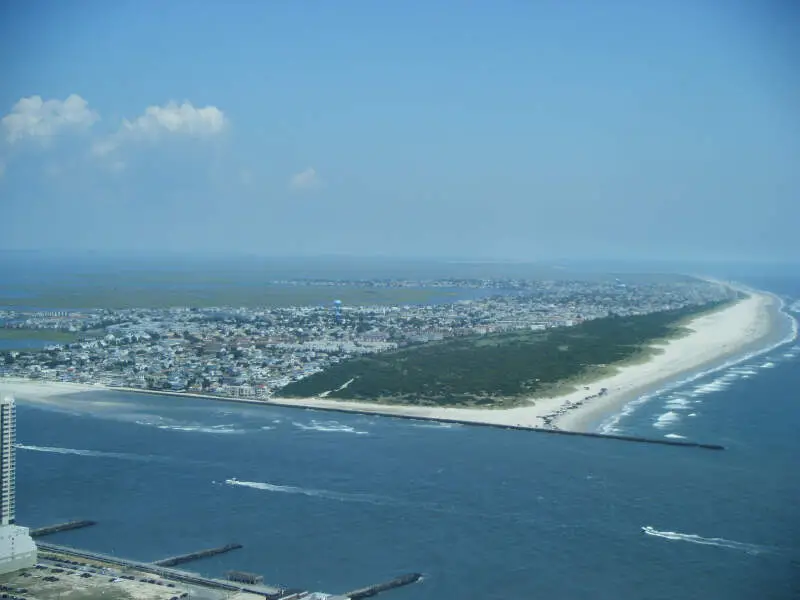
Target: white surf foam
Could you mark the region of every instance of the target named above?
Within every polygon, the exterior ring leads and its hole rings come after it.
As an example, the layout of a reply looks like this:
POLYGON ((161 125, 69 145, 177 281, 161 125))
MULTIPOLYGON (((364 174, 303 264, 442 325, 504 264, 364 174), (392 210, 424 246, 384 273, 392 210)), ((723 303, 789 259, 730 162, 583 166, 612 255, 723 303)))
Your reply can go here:
POLYGON ((674 439, 686 439, 686 437, 685 436, 673 433, 669 433, 664 436, 665 438, 674 439))
POLYGON ((345 502, 356 502, 376 504, 384 504, 391 501, 391 499, 365 494, 359 494, 339 492, 285 485, 279 485, 267 482, 259 482, 243 481, 233 478, 225 481, 227 485, 249 488, 268 492, 301 495, 345 502))
POLYGON ((321 421, 313 420, 308 424, 296 422, 291 422, 294 426, 302 430, 307 431, 329 432, 336 433, 347 433, 359 435, 368 435, 370 432, 355 429, 354 427, 340 423, 336 421, 321 421))
POLYGON ((153 427, 163 430, 202 433, 225 434, 244 434, 245 430, 235 428, 233 425, 215 425, 211 426, 191 424, 167 423, 165 419, 161 418, 157 420, 146 420, 142 419, 134 421, 136 424, 153 427))
POLYGON ((769 361, 766 362, 760 365, 760 368, 765 369, 770 368, 774 368, 776 363, 769 361))
POLYGON ((661 429, 667 428, 675 423, 680 420, 680 415, 673 411, 669 411, 662 414, 658 417, 653 425, 655 427, 661 429))
POLYGON ((619 413, 611 417, 599 426, 598 432, 605 434, 617 434, 622 432, 618 425, 622 419, 634 413, 639 406, 647 402, 660 393, 656 392, 657 393, 643 395, 625 405, 619 413))
POLYGON ((201 433, 224 434, 242 434, 246 432, 240 429, 230 428, 230 426, 221 425, 215 426, 181 425, 159 425, 158 428, 164 430, 201 433))
POLYGON ((729 540, 722 538, 708 538, 693 534, 685 534, 677 532, 665 531, 659 531, 650 526, 645 526, 642 529, 645 534, 674 541, 682 541, 696 544, 720 547, 747 552, 749 554, 759 554, 769 551, 769 548, 762 546, 729 540))
POLYGON ((671 410, 689 410, 691 407, 691 402, 684 398, 674 398, 669 400, 665 403, 665 407, 669 408, 671 410))
POLYGON ((725 390, 729 387, 733 380, 739 376, 735 373, 728 373, 711 381, 700 385, 696 387, 689 392, 689 397, 696 397, 725 390))
POLYGON ((744 377, 748 376, 752 376, 757 374, 757 371, 751 366, 745 366, 745 367, 731 371, 744 378, 744 377))

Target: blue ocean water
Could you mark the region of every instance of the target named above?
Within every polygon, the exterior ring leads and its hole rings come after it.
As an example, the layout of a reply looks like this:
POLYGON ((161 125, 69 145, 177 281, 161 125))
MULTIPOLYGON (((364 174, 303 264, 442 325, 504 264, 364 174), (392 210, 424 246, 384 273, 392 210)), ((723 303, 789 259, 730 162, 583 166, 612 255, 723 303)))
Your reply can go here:
MULTIPOLYGON (((413 570, 426 574, 423 583, 392 592, 387 597, 423 599, 537 597, 561 598, 736 599, 798 597, 800 554, 800 478, 796 475, 800 443, 800 348, 796 340, 748 362, 708 375, 651 399, 616 424, 622 432, 655 436, 674 435, 727 445, 724 452, 358 416, 106 392, 74 395, 70 402, 50 406, 18 399, 18 521, 34 526, 81 518, 98 520, 96 527, 53 535, 51 541, 148 561, 232 541, 244 544, 243 550, 189 564, 188 568, 214 576, 232 568, 263 573, 267 582, 338 593, 413 570)), ((800 296, 800 281, 771 282, 773 291, 800 296)))

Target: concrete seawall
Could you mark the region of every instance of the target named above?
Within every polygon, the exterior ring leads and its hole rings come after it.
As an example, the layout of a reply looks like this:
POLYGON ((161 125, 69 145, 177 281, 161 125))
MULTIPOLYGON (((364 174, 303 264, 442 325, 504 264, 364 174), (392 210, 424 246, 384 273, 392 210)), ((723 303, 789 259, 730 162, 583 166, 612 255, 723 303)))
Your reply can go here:
POLYGON ((96 521, 86 520, 76 520, 50 526, 32 529, 30 529, 30 535, 33 537, 41 537, 59 532, 82 528, 92 526, 96 524, 96 521))
POLYGON ((155 566, 169 567, 204 558, 209 557, 228 552, 233 550, 242 548, 243 546, 237 543, 232 543, 221 547, 206 549, 181 555, 171 557, 152 562, 155 566))

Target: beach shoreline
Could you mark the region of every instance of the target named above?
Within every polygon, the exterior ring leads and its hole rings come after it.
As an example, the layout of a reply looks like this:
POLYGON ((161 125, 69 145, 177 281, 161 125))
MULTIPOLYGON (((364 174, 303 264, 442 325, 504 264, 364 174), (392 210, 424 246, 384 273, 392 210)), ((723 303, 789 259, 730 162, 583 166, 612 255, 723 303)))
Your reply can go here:
POLYGON ((118 391, 196 399, 206 399, 244 404, 321 410, 501 426, 525 429, 555 429, 578 432, 595 431, 600 422, 619 412, 629 402, 672 381, 729 362, 735 358, 759 351, 776 342, 777 320, 790 318, 782 309, 782 301, 773 294, 726 284, 748 295, 734 303, 691 319, 684 327, 690 332, 685 336, 661 341, 652 345, 659 350, 645 361, 620 367, 614 374, 580 385, 574 391, 554 397, 531 399, 527 405, 511 408, 463 408, 398 405, 348 401, 324 398, 292 398, 272 397, 264 400, 191 393, 163 391, 5 377, 0 379, 0 393, 10 393, 24 399, 42 402, 57 402, 57 396, 94 391, 118 391))

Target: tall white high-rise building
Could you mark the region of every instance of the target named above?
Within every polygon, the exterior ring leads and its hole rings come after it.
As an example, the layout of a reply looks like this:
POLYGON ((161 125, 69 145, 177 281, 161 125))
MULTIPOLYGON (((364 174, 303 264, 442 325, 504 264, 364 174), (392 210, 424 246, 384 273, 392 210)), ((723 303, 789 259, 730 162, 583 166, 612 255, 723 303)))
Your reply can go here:
POLYGON ((12 398, 2 398, 0 402, 0 460, 0 525, 14 525, 15 513, 15 455, 16 423, 15 404, 12 398))
POLYGON ((37 555, 36 548, 27 528, 15 526, 15 460, 16 418, 15 403, 11 397, 0 398, 0 574, 32 566, 36 563, 37 555))

